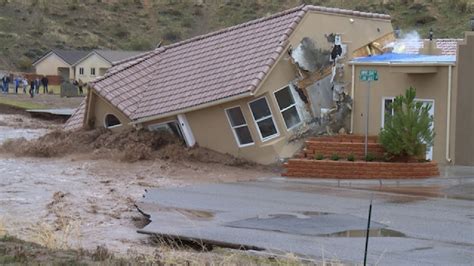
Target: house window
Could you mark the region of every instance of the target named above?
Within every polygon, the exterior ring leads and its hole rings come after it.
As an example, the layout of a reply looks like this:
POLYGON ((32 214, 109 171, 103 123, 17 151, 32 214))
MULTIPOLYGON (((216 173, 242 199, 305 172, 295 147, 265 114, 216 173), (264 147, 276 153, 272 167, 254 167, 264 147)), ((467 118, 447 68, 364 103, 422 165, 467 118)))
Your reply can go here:
POLYGON ((84 69, 85 68, 81 67, 79 69, 79 75, 84 75, 84 69))
POLYGON ((252 112, 253 117, 258 129, 262 142, 278 136, 278 131, 275 125, 272 114, 265 97, 263 97, 249 103, 250 108, 252 112))
POLYGON ((115 115, 111 114, 107 114, 105 117, 105 119, 104 124, 106 128, 111 128, 121 126, 121 122, 120 121, 115 115))
POLYGON ((95 76, 96 74, 95 68, 91 68, 90 70, 90 74, 91 76, 95 76))
POLYGON ((394 100, 394 98, 384 98, 383 101, 383 112, 381 124, 382 124, 382 128, 384 127, 386 118, 388 116, 393 116, 394 112, 393 107, 392 109, 392 104, 394 100))
POLYGON ((292 94, 291 90, 289 86, 279 90, 274 93, 276 99, 281 113, 283 117, 287 129, 291 129, 300 124, 301 123, 301 119, 298 112, 295 101, 292 94))
POLYGON ((231 127, 234 133, 235 138, 240 148, 241 147, 254 144, 253 140, 248 127, 247 123, 243 114, 240 107, 234 107, 225 110, 231 127))

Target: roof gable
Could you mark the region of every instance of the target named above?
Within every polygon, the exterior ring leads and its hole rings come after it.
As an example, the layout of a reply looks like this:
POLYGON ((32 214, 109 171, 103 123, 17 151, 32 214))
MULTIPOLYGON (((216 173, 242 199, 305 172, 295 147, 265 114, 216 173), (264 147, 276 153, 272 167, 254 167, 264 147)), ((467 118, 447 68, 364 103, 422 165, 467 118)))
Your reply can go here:
POLYGON ((66 62, 71 65, 73 65, 78 61, 85 57, 88 53, 87 51, 71 50, 67 50, 55 49, 51 51, 61 58, 66 62))
POLYGON ((34 62, 33 65, 36 65, 48 57, 52 54, 56 55, 63 60, 63 61, 71 66, 75 64, 78 61, 85 57, 88 53, 87 51, 73 50, 53 49, 48 52, 43 56, 34 62))
POLYGON ((110 50, 93 50, 84 57, 76 62, 75 65, 77 65, 82 62, 94 55, 98 56, 99 57, 111 65, 113 65, 128 59, 144 53, 145 52, 134 51, 130 51, 110 50))

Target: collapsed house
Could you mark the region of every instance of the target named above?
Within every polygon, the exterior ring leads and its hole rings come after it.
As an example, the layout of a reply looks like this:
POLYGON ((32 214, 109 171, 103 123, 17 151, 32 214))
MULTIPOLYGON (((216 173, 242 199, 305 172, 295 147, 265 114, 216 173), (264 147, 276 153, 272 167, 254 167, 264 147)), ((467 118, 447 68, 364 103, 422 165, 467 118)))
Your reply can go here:
MULTIPOLYGON (((125 60, 114 66, 102 77, 92 82, 86 101, 66 125, 68 129, 84 126, 96 128, 101 127, 117 130, 131 127, 170 131, 181 137, 188 146, 198 145, 220 152, 230 154, 263 164, 273 163, 283 158, 291 157, 302 145, 302 140, 297 136, 304 136, 307 132, 326 131, 336 132, 347 127, 347 123, 324 123, 328 115, 336 116, 338 102, 346 102, 344 110, 351 107, 347 89, 350 85, 350 69, 345 65, 355 50, 366 45, 371 41, 391 34, 393 30, 388 15, 377 14, 314 6, 301 6, 274 15, 159 48, 147 53, 125 60)), ((341 116, 340 121, 348 119, 341 116)))
POLYGON ((153 130, 166 130, 179 136, 188 146, 199 145, 219 152, 226 153, 264 164, 273 163, 291 156, 302 147, 304 136, 319 134, 349 133, 351 129, 352 100, 350 95, 354 82, 354 65, 347 64, 356 57, 365 55, 360 51, 370 49, 376 43, 387 44, 395 40, 389 15, 314 6, 301 6, 283 12, 156 49, 118 63, 108 70, 106 74, 90 83, 90 89, 85 101, 66 125, 67 129, 86 127, 94 128, 103 127, 116 131, 131 127, 153 130))

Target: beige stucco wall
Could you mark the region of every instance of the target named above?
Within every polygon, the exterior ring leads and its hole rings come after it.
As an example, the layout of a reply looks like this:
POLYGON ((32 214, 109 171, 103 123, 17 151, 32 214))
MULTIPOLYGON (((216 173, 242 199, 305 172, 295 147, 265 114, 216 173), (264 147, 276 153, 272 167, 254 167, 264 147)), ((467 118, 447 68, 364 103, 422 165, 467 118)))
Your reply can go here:
POLYGON ((101 57, 94 53, 88 56, 88 57, 76 64, 75 69, 75 75, 78 80, 80 79, 84 82, 88 82, 94 79, 100 75, 100 69, 107 69, 111 67, 111 64, 107 61, 101 57), (84 68, 84 74, 82 75, 79 74, 80 68, 84 68), (95 75, 91 75, 91 68, 95 68, 95 75))
POLYGON ((90 95, 89 104, 93 107, 88 109, 89 113, 88 118, 89 121, 92 121, 95 128, 105 128, 105 116, 108 114, 112 114, 116 116, 121 122, 123 126, 115 127, 111 128, 112 131, 118 131, 132 127, 129 123, 130 123, 130 119, 129 119, 121 112, 101 97, 92 91, 90 95))
POLYGON ((474 166, 474 82, 474 32, 466 32, 465 41, 459 45, 457 61, 458 67, 457 75, 458 79, 458 95, 456 103, 456 110, 457 115, 456 119, 455 146, 455 164, 474 166))
POLYGON ((301 143, 293 143, 289 144, 287 140, 287 130, 283 123, 280 112, 275 110, 275 106, 272 104, 273 96, 268 93, 260 96, 265 96, 270 105, 274 120, 279 132, 278 136, 269 140, 262 142, 248 105, 249 102, 256 98, 251 97, 244 99, 211 107, 193 112, 185 113, 197 142, 200 146, 209 148, 216 151, 233 155, 264 164, 268 164, 276 162, 281 158, 290 157, 294 152, 300 148, 301 143), (239 147, 234 136, 224 109, 240 106, 245 118, 254 142, 252 146, 239 147))
POLYGON ((58 68, 68 68, 69 70, 69 78, 72 79, 74 78, 74 70, 70 65, 63 61, 60 57, 53 53, 51 53, 51 54, 39 62, 35 65, 35 70, 37 74, 46 75, 59 75, 58 68))
POLYGON ((292 35, 290 41, 293 47, 296 47, 303 37, 310 37, 315 41, 317 46, 321 48, 330 49, 332 44, 328 42, 325 34, 328 35, 332 33, 341 35, 343 44, 347 44, 348 50, 348 54, 352 54, 353 51, 370 43, 376 39, 394 31, 393 28, 389 20, 374 19, 359 17, 320 13, 312 11, 305 16, 300 24, 292 35))
MULTIPOLYGON (((371 83, 370 97, 369 122, 369 135, 378 135, 381 129, 383 101, 383 97, 395 97, 405 93, 406 89, 412 86, 417 89, 417 98, 422 99, 430 99, 434 100, 434 120, 435 138, 433 150, 433 160, 442 164, 448 163, 445 158, 446 146, 447 110, 448 88, 448 75, 449 71, 448 66, 437 66, 437 73, 423 74, 414 74, 400 73, 398 68, 404 68, 408 70, 407 67, 373 65, 369 66, 364 66, 356 65, 355 70, 356 77, 353 112, 354 125, 353 134, 365 134, 365 113, 366 103, 367 83, 359 81, 358 74, 361 69, 374 69, 378 71, 379 75, 379 80, 371 83)), ((451 104, 451 127, 450 154, 454 159, 454 136, 455 128, 454 117, 456 117, 455 106, 451 104)), ((452 103, 456 102, 456 81, 455 76, 453 73, 452 103)))

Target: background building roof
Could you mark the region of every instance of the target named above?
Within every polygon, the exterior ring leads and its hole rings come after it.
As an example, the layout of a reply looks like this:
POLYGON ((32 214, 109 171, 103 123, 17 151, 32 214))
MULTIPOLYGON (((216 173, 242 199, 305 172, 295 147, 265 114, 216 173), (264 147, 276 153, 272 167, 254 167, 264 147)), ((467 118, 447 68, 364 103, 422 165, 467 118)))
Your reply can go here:
POLYGON ((125 60, 125 59, 133 57, 145 53, 142 51, 132 51, 112 50, 94 50, 93 52, 97 53, 99 55, 112 64, 125 60))
POLYGON ((70 65, 73 65, 80 60, 89 54, 89 51, 75 50, 74 50, 53 49, 37 60, 32 64, 35 65, 44 59, 48 56, 53 53, 60 57, 65 62, 70 65))
MULTIPOLYGON (((424 42, 429 41, 428 39, 412 40, 407 40, 399 39, 396 43, 397 46, 402 49, 401 53, 408 54, 418 54, 420 50, 424 48, 424 42)), ((442 55, 456 55, 457 45, 463 39, 435 39, 434 42, 436 42, 436 48, 441 50, 442 55)))

